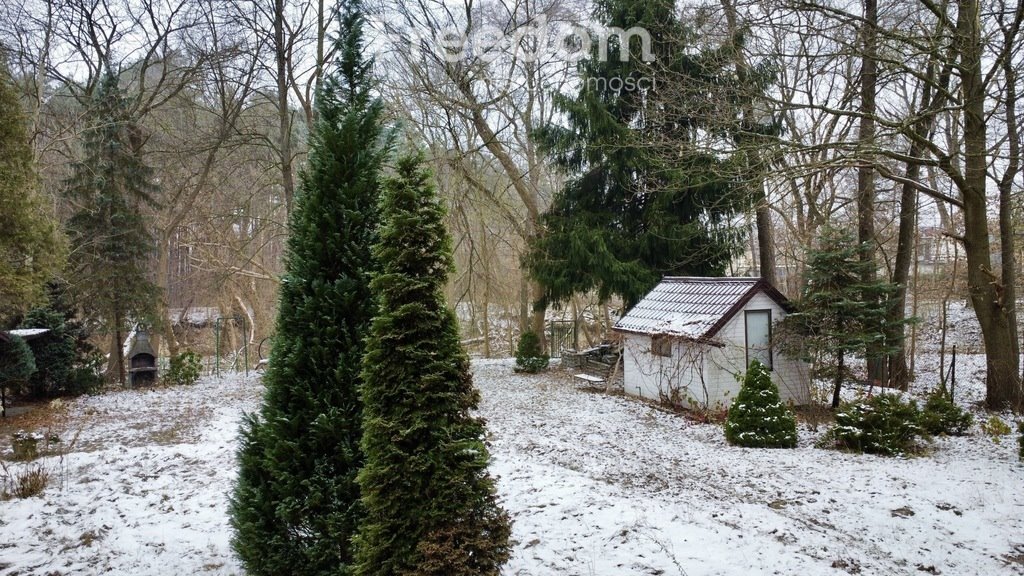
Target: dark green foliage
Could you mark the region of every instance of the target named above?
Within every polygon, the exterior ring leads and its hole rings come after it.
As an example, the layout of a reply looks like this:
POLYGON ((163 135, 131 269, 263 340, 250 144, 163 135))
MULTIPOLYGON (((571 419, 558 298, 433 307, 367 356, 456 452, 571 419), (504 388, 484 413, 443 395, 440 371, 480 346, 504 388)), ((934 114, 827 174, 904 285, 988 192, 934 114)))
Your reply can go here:
POLYGON ((879 394, 865 401, 846 404, 836 413, 834 427, 829 434, 829 438, 835 442, 835 447, 860 452, 874 453, 884 455, 898 455, 914 451, 916 438, 924 431, 919 425, 920 413, 915 402, 904 402, 899 396, 892 394, 879 394))
POLYGON ((70 389, 72 384, 72 373, 76 360, 76 344, 73 335, 69 332, 64 314, 49 307, 31 309, 21 323, 22 328, 42 328, 50 331, 34 339, 29 343, 36 360, 37 370, 28 381, 27 393, 36 398, 52 397, 79 393, 83 391, 70 389))
POLYGON ((169 368, 165 378, 168 383, 176 385, 192 385, 198 380, 201 374, 202 364, 202 356, 192 350, 186 350, 171 358, 169 364, 169 368))
POLYGON ((0 340, 0 413, 6 415, 7 390, 18 390, 25 385, 30 377, 37 370, 33 354, 25 340, 16 336, 11 336, 4 340, 0 340))
POLYGON ((230 505, 234 547, 250 575, 299 575, 350 574, 352 558, 351 539, 362 516, 356 474, 362 466, 360 380, 365 337, 376 308, 369 284, 374 267, 371 249, 378 235, 378 175, 388 149, 381 102, 374 97, 369 63, 361 60, 363 16, 358 1, 346 2, 340 13, 340 31, 334 46, 335 62, 317 98, 318 119, 310 138, 310 151, 291 217, 286 271, 282 281, 276 333, 265 378, 266 393, 260 415, 249 415, 242 426, 238 479, 230 505))
POLYGON ((925 432, 932 435, 964 435, 973 423, 973 416, 967 411, 959 407, 949 398, 948 394, 942 387, 929 394, 922 410, 920 423, 925 432))
POLYGON ((838 407, 842 382, 851 375, 847 360, 850 355, 865 356, 869 353, 882 357, 896 350, 897 343, 887 340, 887 334, 902 334, 902 330, 890 331, 889 310, 894 305, 896 286, 881 280, 871 283, 863 282, 865 267, 872 267, 873 263, 862 260, 861 255, 866 248, 858 244, 852 234, 833 227, 825 227, 817 249, 809 249, 805 273, 805 288, 794 313, 789 314, 781 324, 780 336, 784 349, 811 362, 818 377, 829 378, 834 382, 833 407, 838 407))
POLYGON ((37 390, 37 394, 50 396, 83 394, 93 392, 103 384, 100 370, 104 363, 104 358, 90 342, 92 335, 86 325, 77 318, 75 307, 69 298, 68 285, 62 279, 53 279, 47 285, 47 304, 29 312, 20 325, 24 328, 48 328, 51 332, 30 342, 37 359, 40 370, 32 379, 32 387, 37 390), (46 381, 40 377, 45 374, 46 381))
POLYGON ((400 159, 396 176, 385 183, 382 206, 385 223, 375 250, 382 269, 371 285, 380 298, 380 312, 374 320, 364 363, 364 433, 362 445, 367 461, 358 478, 367 515, 356 540, 357 560, 356 574, 362 576, 425 575, 448 576, 496 576, 509 554, 510 519, 496 501, 494 484, 487 471, 489 456, 486 445, 484 421, 473 415, 480 398, 472 383, 468 358, 461 346, 455 315, 445 304, 444 290, 452 264, 451 243, 443 223, 444 211, 417 154, 400 159))
POLYGON ((794 448, 797 442, 796 420, 781 400, 777 386, 772 381, 768 370, 760 361, 753 360, 748 368, 740 391, 730 407, 724 429, 727 441, 731 444, 747 447, 762 448, 794 448))
POLYGON ((639 41, 632 40, 629 62, 619 61, 619 36, 609 38, 607 59, 598 56, 599 43, 594 42, 592 57, 579 61, 580 87, 577 95, 553 94, 553 104, 565 116, 566 126, 551 125, 535 134, 548 155, 570 176, 564 187, 556 192, 549 210, 542 216, 542 231, 533 239, 525 263, 544 291, 538 306, 566 300, 574 294, 594 290, 602 301, 619 294, 628 307, 649 291, 665 275, 721 275, 742 240, 742 232, 731 219, 749 203, 735 174, 745 161, 706 153, 694 139, 698 129, 709 129, 710 110, 721 108, 726 102, 709 95, 712 88, 722 88, 734 78, 725 68, 729 58, 717 52, 691 49, 696 40, 681 22, 672 0, 604 0, 596 4, 594 19, 602 24, 627 29, 637 25, 651 33, 654 62, 642 61, 639 41))
POLYGON ((516 354, 516 372, 536 373, 547 368, 549 363, 549 356, 541 349, 540 340, 535 332, 527 330, 522 332, 518 342, 516 354))
MULTIPOLYGON (((88 114, 88 125, 82 136, 83 158, 72 166, 72 174, 66 183, 65 194, 76 210, 67 222, 68 236, 74 248, 69 258, 73 276, 74 296, 86 317, 116 335, 127 329, 132 321, 152 323, 156 318, 156 307, 159 290, 151 279, 149 264, 155 245, 147 226, 147 210, 154 206, 158 190, 152 169, 143 162, 141 149, 144 139, 114 72, 107 69, 95 91, 88 114)), ((110 352, 120 354, 120 345, 110 352)), ((116 378, 123 380, 123 374, 116 374, 116 378)))
POLYGON ((63 250, 55 222, 38 193, 31 144, 18 96, 0 46, 0 323, 22 312, 41 298, 46 280, 63 264, 63 250))
POLYGON ((0 385, 9 386, 25 383, 37 369, 34 356, 28 344, 23 338, 16 336, 9 336, 7 342, 0 340, 0 385))

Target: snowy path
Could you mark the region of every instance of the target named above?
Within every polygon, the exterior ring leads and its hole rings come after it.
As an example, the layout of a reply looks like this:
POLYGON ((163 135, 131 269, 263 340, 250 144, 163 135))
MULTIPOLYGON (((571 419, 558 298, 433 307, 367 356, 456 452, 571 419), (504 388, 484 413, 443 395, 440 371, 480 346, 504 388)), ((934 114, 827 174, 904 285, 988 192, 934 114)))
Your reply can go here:
MULTIPOLYGON (((936 441, 932 455, 908 460, 842 454, 812 448, 813 433, 802 429, 800 449, 784 451, 746 450, 727 446, 718 427, 694 424, 633 400, 576 391, 566 375, 514 376, 509 361, 474 361, 475 378, 483 396, 482 413, 488 420, 498 486, 514 520, 515 551, 505 575, 597 575, 920 574, 972 575, 1024 574, 1024 466, 1018 463, 1011 436, 997 445, 981 435, 936 441)), ((70 402, 58 426, 67 454, 37 460, 51 473, 54 482, 43 497, 0 502, 0 576, 95 574, 150 575, 242 573, 230 549, 225 500, 233 481, 235 439, 240 411, 256 409, 261 391, 258 381, 236 377, 204 380, 194 387, 115 393, 70 402)))

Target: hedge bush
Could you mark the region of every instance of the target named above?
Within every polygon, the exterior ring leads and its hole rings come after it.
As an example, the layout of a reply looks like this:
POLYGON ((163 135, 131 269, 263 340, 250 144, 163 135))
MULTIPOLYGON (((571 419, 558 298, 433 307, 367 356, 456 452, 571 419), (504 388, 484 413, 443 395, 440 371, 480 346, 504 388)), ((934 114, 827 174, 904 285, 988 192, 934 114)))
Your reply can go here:
POLYGON ((190 350, 186 350, 171 358, 168 372, 165 377, 168 383, 176 385, 191 385, 195 383, 201 375, 202 363, 202 357, 197 353, 190 350))
POLYGON ((973 417, 971 413, 959 407, 949 398, 948 394, 943 388, 939 388, 928 396, 921 413, 920 422, 922 427, 928 434, 935 435, 945 434, 958 436, 965 434, 973 423, 973 417))
POLYGON ((893 394, 879 394, 864 401, 842 405, 835 417, 836 425, 830 432, 829 438, 834 440, 836 447, 848 450, 886 455, 895 455, 911 452, 916 448, 916 440, 923 430, 920 424, 920 412, 915 401, 905 402, 898 396, 893 394))
POLYGON ((724 428, 727 441, 732 444, 747 447, 776 448, 794 448, 797 443, 796 420, 781 400, 777 386, 772 381, 767 367, 753 359, 745 375, 741 389, 730 408, 724 428))
POLYGON ((549 357, 542 349, 540 343, 540 339, 536 333, 532 331, 525 331, 521 333, 518 343, 516 354, 516 372, 537 373, 547 368, 549 364, 549 357))

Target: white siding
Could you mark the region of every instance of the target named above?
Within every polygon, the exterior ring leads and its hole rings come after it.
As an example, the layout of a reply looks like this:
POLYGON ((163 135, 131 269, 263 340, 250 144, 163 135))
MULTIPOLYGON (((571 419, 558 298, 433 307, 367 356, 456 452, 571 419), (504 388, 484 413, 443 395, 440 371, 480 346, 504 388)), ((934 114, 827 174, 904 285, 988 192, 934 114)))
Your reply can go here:
MULTIPOLYGON (((651 354, 651 336, 626 333, 624 340, 624 388, 626 393, 658 401, 666 401, 696 408, 722 409, 728 406, 739 391, 741 383, 738 379, 746 370, 746 359, 744 314, 741 309, 718 333, 715 338, 726 345, 722 347, 696 344, 680 340, 674 343, 672 357, 662 357, 651 354)), ((779 388, 783 401, 798 405, 807 404, 809 400, 809 382, 807 365, 802 362, 783 356, 776 346, 773 352, 772 380, 779 388)), ((775 301, 759 292, 744 306, 744 310, 772 310, 773 323, 784 317, 786 313, 775 301)))

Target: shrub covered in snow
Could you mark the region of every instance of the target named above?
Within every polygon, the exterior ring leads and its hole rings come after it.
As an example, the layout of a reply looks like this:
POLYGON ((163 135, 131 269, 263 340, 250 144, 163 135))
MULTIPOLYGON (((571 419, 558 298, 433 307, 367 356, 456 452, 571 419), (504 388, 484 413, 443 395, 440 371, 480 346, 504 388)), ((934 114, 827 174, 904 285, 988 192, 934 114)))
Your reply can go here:
POLYGON ((967 411, 956 405, 950 398, 945 389, 940 387, 928 396, 921 413, 920 424, 925 431, 932 435, 964 435, 973 423, 973 416, 967 411))
POLYGON ((549 357, 543 351, 540 344, 540 339, 536 333, 532 331, 524 331, 520 336, 517 347, 516 356, 516 372, 536 373, 547 368, 549 363, 549 357))
POLYGON ((757 360, 753 360, 747 371, 740 391, 729 410, 724 429, 727 441, 732 444, 747 447, 780 448, 795 448, 797 441, 796 420, 781 400, 777 386, 773 383, 766 367, 757 360))
POLYGON ((915 401, 905 402, 896 394, 880 394, 863 401, 842 405, 835 417, 836 424, 826 438, 826 442, 834 442, 835 447, 856 451, 886 455, 896 455, 912 451, 915 447, 915 441, 923 431, 920 425, 920 412, 915 401))
POLYGON ((171 358, 169 370, 166 376, 168 383, 179 385, 190 385, 195 383, 201 375, 202 361, 202 357, 197 353, 190 350, 186 350, 171 358))

